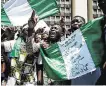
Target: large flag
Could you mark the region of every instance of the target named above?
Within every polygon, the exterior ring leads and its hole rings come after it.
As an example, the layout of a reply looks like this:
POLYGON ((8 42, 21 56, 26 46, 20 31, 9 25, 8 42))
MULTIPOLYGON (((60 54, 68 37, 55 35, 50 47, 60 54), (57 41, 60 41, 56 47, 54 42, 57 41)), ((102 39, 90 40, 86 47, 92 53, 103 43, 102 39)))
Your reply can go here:
POLYGON ((34 28, 35 32, 40 28, 43 28, 44 30, 44 32, 49 32, 50 28, 44 21, 45 20, 40 20, 36 25, 34 28))
POLYGON ((4 4, 1 10, 1 24, 4 25, 10 25, 17 26, 21 26, 26 23, 28 22, 28 20, 30 17, 33 11, 33 9, 35 10, 36 14, 39 18, 39 19, 43 19, 44 18, 55 14, 59 12, 59 10, 57 4, 55 0, 10 0, 4 4))
POLYGON ((77 30, 71 35, 63 41, 55 43, 56 44, 50 44, 50 46, 49 47, 45 49, 41 47, 40 49, 43 60, 44 68, 49 78, 56 80, 60 80, 71 79, 78 77, 79 77, 88 73, 96 70, 97 67, 99 67, 102 59, 103 53, 103 42, 101 40, 102 31, 101 20, 103 18, 99 18, 89 22, 83 26, 79 29, 77 30))

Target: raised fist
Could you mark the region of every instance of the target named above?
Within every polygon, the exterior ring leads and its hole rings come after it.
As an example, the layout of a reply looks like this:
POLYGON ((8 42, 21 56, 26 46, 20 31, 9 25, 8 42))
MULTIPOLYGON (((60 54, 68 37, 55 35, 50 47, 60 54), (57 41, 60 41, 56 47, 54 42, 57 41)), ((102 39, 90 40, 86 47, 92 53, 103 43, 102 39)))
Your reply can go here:
POLYGON ((29 20, 28 19, 28 24, 29 28, 34 28, 38 21, 38 16, 35 15, 35 11, 33 10, 32 14, 29 20))

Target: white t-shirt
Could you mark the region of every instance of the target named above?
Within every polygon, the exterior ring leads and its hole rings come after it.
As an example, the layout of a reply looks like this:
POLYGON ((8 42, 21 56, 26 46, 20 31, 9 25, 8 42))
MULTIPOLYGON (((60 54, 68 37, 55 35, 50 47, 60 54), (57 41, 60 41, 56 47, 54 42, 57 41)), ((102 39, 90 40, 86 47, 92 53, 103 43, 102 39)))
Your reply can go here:
POLYGON ((12 40, 3 42, 4 44, 5 52, 11 52, 11 51, 13 48, 16 41, 17 40, 12 40))

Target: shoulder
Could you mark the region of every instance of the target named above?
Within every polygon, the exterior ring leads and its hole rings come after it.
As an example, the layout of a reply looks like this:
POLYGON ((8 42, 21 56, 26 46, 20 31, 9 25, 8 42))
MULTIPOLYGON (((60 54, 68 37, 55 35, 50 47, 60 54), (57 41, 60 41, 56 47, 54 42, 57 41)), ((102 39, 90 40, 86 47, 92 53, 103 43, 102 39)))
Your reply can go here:
POLYGON ((7 45, 13 44, 17 41, 15 40, 10 40, 8 41, 2 42, 2 44, 7 45))
POLYGON ((11 41, 6 41, 1 44, 4 46, 5 52, 10 52, 13 48, 16 41, 17 40, 9 40, 11 41))

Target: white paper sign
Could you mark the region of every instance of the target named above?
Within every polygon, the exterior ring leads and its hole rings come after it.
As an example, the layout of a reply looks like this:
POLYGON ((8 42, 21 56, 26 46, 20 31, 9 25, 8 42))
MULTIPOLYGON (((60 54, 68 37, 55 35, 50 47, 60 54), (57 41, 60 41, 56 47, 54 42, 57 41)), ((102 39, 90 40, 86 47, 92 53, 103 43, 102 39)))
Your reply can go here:
POLYGON ((86 43, 83 36, 82 35, 81 31, 79 29, 77 30, 65 40, 61 42, 58 42, 59 47, 63 57, 65 64, 67 72, 68 78, 69 79, 75 78, 83 75, 93 71, 96 69, 89 51, 86 43))

